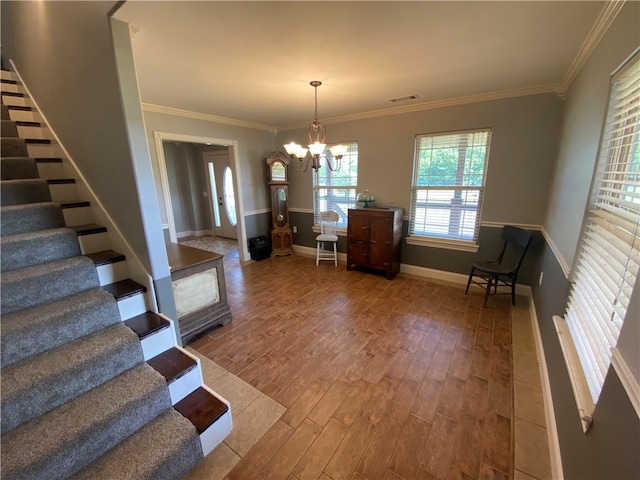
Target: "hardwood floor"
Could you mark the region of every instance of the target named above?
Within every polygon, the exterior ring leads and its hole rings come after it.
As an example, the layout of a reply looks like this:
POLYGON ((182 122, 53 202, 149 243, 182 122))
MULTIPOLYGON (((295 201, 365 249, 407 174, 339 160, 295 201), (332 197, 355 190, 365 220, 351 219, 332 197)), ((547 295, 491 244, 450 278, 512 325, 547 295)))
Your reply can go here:
POLYGON ((514 424, 511 309, 508 297, 491 298, 487 309, 481 308, 482 297, 478 292, 465 296, 463 288, 401 276, 389 281, 382 276, 355 271, 347 272, 344 265, 315 265, 314 259, 297 255, 239 264, 237 254, 225 255, 227 293, 233 316, 232 323, 199 336, 190 346, 286 407, 285 413, 226 476, 230 479, 369 479, 491 479, 514 478, 514 424))

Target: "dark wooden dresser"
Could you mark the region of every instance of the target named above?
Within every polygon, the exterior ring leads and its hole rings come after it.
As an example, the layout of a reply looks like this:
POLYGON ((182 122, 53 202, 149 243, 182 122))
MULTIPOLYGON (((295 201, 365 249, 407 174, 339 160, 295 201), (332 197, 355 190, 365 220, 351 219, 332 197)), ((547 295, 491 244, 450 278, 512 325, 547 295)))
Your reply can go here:
POLYGON ((351 270, 358 266, 383 271, 388 279, 393 279, 400 269, 400 249, 402 233, 403 208, 358 208, 348 210, 347 263, 347 269, 351 270))
POLYGON ((226 288, 223 263, 223 255, 169 242, 166 246, 177 313, 181 339, 184 346, 200 332, 217 325, 225 325, 231 321, 231 312, 227 302, 226 288))

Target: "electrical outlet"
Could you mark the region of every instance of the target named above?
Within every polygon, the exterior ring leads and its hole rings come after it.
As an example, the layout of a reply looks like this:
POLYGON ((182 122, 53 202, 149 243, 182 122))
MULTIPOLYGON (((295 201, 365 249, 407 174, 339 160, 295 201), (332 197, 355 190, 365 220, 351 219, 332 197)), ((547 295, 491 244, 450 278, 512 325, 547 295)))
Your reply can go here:
POLYGON ((293 233, 298 233, 298 231, 297 226, 293 226, 292 229, 293 229, 293 233))
POLYGON ((539 278, 539 284, 541 287, 543 280, 543 273, 541 270, 539 278))

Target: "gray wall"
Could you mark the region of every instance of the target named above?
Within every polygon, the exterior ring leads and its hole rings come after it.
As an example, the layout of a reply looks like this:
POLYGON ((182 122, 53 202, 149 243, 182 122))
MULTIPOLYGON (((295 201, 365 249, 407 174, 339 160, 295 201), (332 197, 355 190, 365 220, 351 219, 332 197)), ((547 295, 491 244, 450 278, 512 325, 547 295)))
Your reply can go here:
MULTIPOLYGON (((391 201, 409 213, 415 136, 422 133, 441 132, 492 127, 492 135, 482 214, 482 222, 510 223, 539 226, 543 223, 557 146, 563 103, 555 94, 543 94, 492 101, 327 125, 328 143, 357 140, 359 151, 358 192, 367 188, 376 196, 378 206, 391 201)), ((471 262, 496 256, 501 244, 501 227, 481 226, 478 240, 479 250, 474 253, 412 245, 402 242, 402 263, 464 274, 468 273, 471 262)), ((305 173, 293 171, 290 167, 290 205, 295 211, 290 224, 298 226, 299 233, 294 235, 294 244, 315 247, 315 235, 312 231, 312 178, 311 169, 305 173)), ((541 234, 535 231, 535 238, 521 271, 520 282, 531 285, 535 281, 534 270, 541 248, 541 234)), ((305 130, 281 131, 276 137, 277 147, 292 140, 302 143, 305 139, 305 130)), ((341 252, 346 252, 345 241, 340 241, 338 247, 341 252)), ((404 237, 408 228, 405 220, 404 237)))
MULTIPOLYGON (((570 88, 567 98, 561 130, 561 141, 552 181, 548 212, 544 225, 550 244, 544 245, 537 271, 545 272, 542 286, 534 286, 533 293, 549 376, 565 477, 569 479, 589 479, 640 478, 640 422, 614 368, 610 368, 593 416, 593 423, 587 434, 583 434, 564 360, 551 316, 564 314, 569 283, 560 265, 572 266, 588 197, 597 154, 598 143, 605 113, 611 74, 640 44, 640 3, 628 1, 570 88), (556 248, 559 258, 552 252, 551 243, 556 248)), ((619 349, 635 376, 639 379, 640 316, 638 312, 638 282, 636 282, 634 303, 627 314, 618 343, 619 349)))
POLYGON ((134 134, 142 129, 142 119, 132 59, 128 29, 121 22, 115 23, 113 35, 107 14, 116 2, 20 2, 2 1, 2 54, 5 62, 12 59, 44 114, 87 180, 154 279, 169 275, 163 244, 160 249, 154 239, 162 237, 154 185, 146 146, 134 134), (118 74, 118 64, 128 67, 118 74))
POLYGON ((212 230, 209 202, 209 198, 202 195, 202 191, 208 191, 207 178, 204 172, 204 165, 201 153, 207 149, 202 149, 197 145, 181 142, 164 141, 163 146, 171 197, 175 225, 177 233, 186 232, 194 232, 206 230, 212 230))

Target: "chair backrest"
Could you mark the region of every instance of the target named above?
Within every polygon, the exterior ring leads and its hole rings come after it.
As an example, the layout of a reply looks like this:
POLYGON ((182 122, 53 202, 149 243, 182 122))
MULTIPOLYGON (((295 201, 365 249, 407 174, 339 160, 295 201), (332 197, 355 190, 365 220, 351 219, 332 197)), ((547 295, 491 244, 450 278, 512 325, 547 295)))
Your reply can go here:
POLYGON ((338 212, 333 211, 323 211, 325 212, 320 212, 318 216, 321 230, 321 234, 325 234, 334 235, 337 233, 337 225, 339 218, 338 212))
POLYGON ((528 231, 521 228, 509 225, 504 225, 502 233, 502 238, 505 242, 500 258, 500 263, 501 263, 506 250, 509 244, 515 247, 519 250, 519 255, 512 270, 512 271, 517 272, 520 267, 531 242, 532 234, 528 231))

